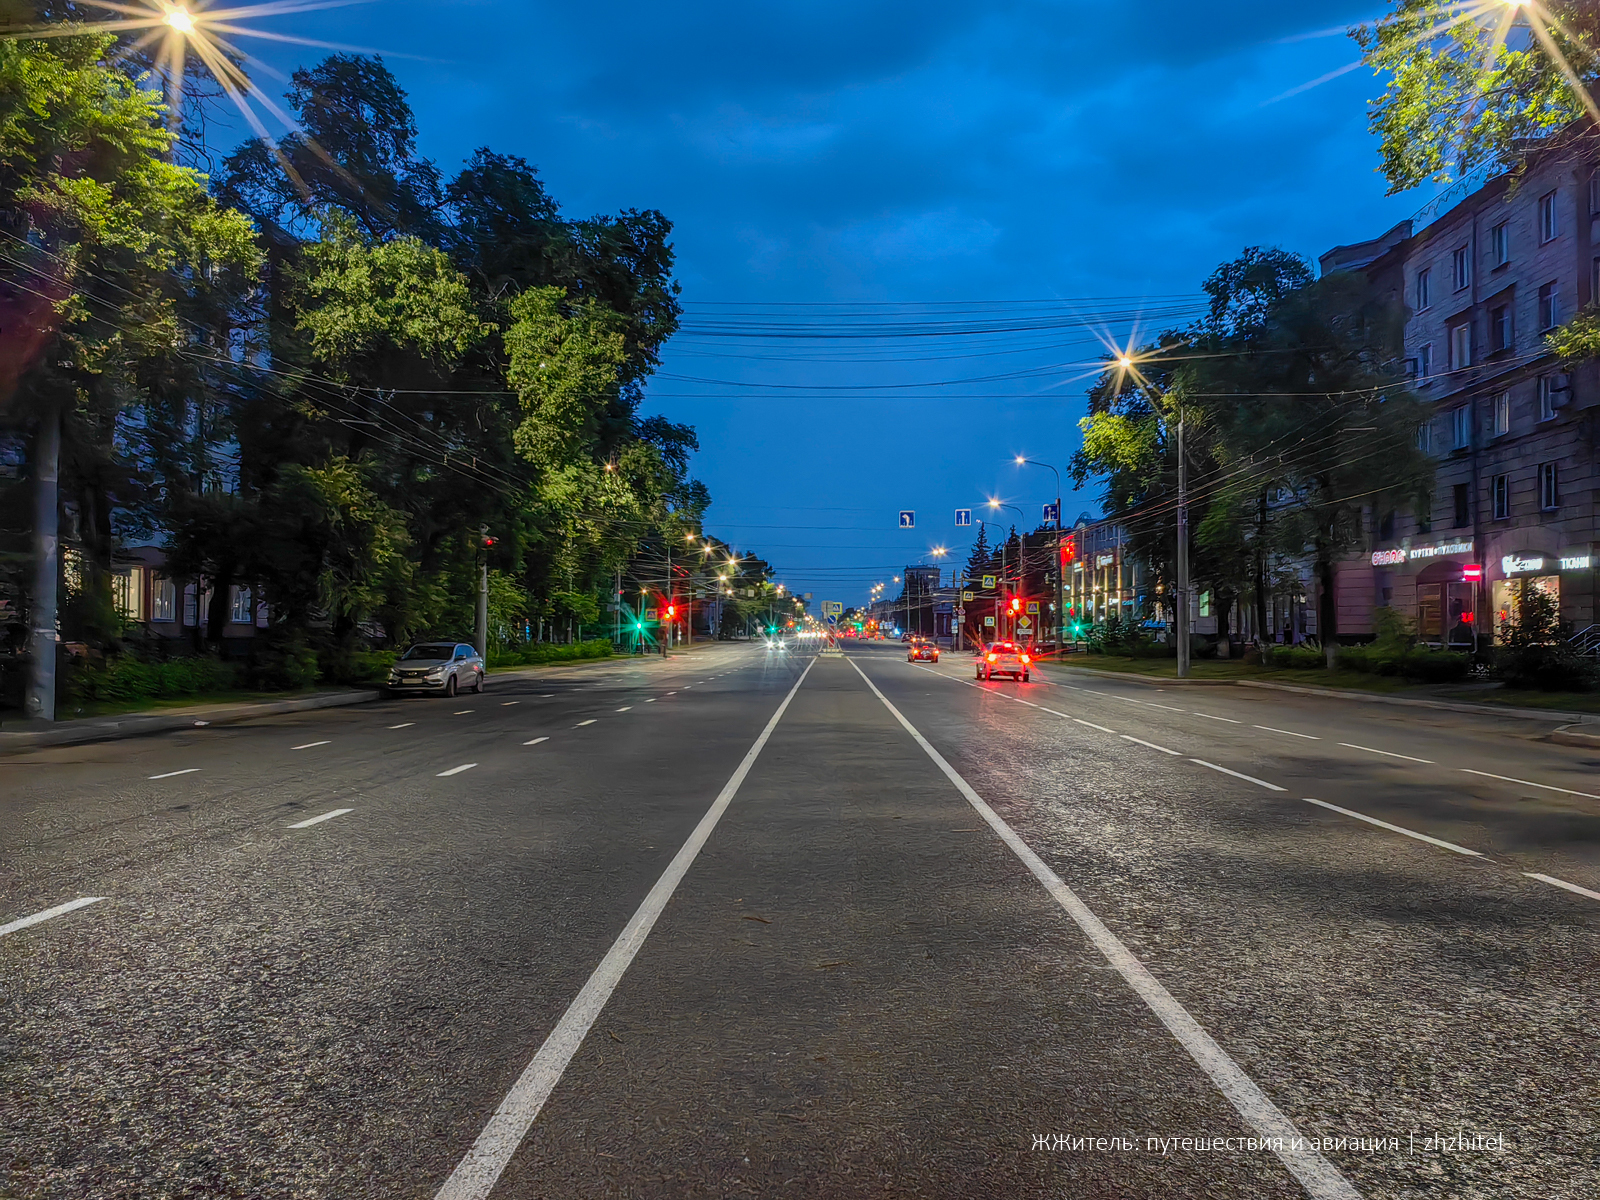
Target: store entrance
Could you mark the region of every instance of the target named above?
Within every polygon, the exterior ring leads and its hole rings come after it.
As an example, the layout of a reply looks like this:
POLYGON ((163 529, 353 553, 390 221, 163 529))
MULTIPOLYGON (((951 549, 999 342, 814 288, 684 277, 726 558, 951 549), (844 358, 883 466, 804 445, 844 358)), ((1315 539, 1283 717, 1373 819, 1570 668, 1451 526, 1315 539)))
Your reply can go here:
POLYGON ((1419 640, 1425 644, 1470 649, 1474 646, 1475 601, 1473 584, 1463 581, 1462 565, 1454 562, 1433 563, 1419 574, 1417 585, 1417 632, 1419 640))

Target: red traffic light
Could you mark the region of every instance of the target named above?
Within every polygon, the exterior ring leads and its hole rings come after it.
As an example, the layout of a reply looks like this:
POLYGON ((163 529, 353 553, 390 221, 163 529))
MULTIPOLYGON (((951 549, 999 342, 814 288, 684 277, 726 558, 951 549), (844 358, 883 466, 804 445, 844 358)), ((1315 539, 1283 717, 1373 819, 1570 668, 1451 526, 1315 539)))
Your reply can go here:
POLYGON ((496 538, 488 536, 484 536, 480 538, 482 547, 487 548, 493 547, 497 542, 496 538))
POLYGON ((1016 597, 1013 597, 1010 602, 1010 606, 1013 612, 1020 611, 1022 603, 1020 599, 1016 597))
POLYGON ((669 620, 673 619, 675 615, 676 607, 677 606, 668 604, 665 609, 665 618, 669 620))

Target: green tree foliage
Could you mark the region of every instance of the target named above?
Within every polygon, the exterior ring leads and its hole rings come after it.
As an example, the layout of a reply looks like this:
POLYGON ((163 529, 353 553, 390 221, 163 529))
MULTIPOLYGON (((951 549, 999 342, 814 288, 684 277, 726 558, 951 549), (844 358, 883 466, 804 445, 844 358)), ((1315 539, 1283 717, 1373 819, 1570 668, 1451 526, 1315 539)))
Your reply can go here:
POLYGON ((1516 4, 1465 6, 1440 0, 1396 0, 1387 16, 1352 30, 1366 64, 1385 79, 1385 90, 1369 107, 1370 127, 1380 140, 1381 168, 1393 194, 1429 181, 1448 181, 1480 168, 1511 168, 1532 143, 1548 138, 1585 112, 1584 98, 1561 66, 1564 62, 1584 88, 1594 83, 1600 68, 1595 51, 1600 33, 1600 8, 1582 0, 1550 0, 1526 11, 1516 4))

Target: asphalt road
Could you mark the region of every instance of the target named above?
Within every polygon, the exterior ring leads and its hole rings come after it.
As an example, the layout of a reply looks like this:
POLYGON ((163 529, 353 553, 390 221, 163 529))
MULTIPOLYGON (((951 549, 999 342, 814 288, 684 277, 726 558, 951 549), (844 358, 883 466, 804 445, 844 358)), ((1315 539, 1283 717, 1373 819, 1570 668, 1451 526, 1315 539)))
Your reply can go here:
POLYGON ((1161 688, 1052 669, 1027 684, 975 681, 968 656, 913 666, 894 645, 823 657, 717 644, 680 657, 495 678, 485 696, 399 701, 6 758, 0 775, 0 1197, 988 1197, 1591 1197, 1600 1194, 1600 769, 1584 751, 1537 742, 1538 724, 1228 688, 1161 688))

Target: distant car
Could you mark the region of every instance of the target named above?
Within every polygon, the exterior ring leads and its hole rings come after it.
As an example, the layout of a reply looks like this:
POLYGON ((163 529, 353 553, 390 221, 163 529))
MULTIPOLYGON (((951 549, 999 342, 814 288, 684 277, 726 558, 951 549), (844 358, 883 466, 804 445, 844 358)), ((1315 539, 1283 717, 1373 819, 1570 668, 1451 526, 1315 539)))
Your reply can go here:
POLYGON ((908 651, 908 662, 927 661, 937 663, 939 659, 939 650, 937 644, 929 640, 918 639, 912 642, 908 651))
POLYGON ((976 666, 976 679, 988 681, 998 674, 1008 674, 1027 683, 1030 679, 1031 655, 1015 643, 1007 642, 994 642, 985 647, 978 659, 976 666))
POLYGON ((465 643, 425 642, 410 646, 396 661, 387 682, 387 692, 391 695, 435 693, 449 697, 466 690, 481 693, 484 689, 486 666, 474 647, 465 643))
POLYGON ((909 643, 916 640, 916 635, 910 632, 906 632, 901 635, 900 640, 903 643, 909 643))

